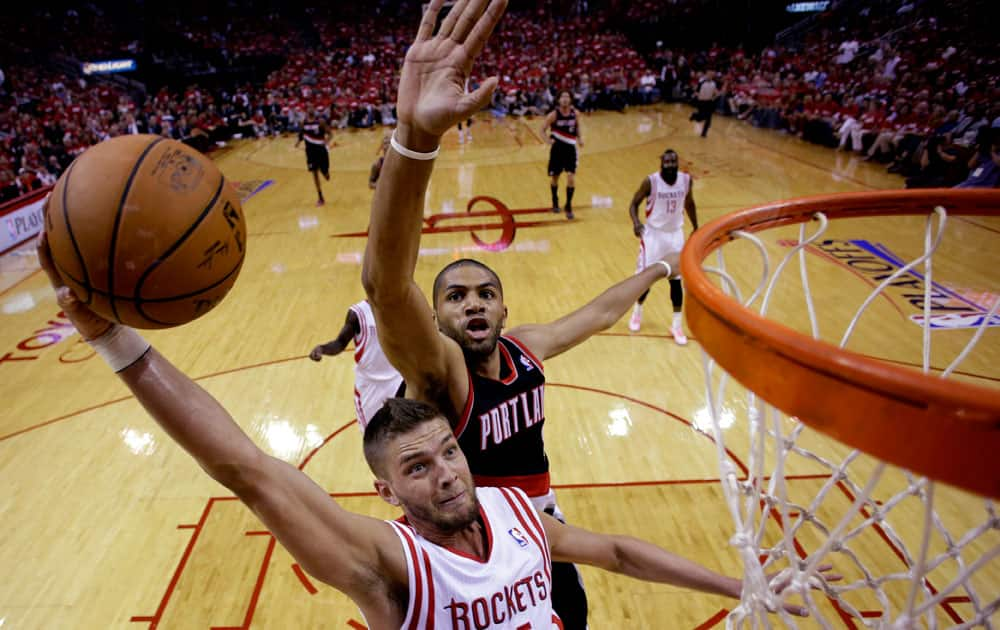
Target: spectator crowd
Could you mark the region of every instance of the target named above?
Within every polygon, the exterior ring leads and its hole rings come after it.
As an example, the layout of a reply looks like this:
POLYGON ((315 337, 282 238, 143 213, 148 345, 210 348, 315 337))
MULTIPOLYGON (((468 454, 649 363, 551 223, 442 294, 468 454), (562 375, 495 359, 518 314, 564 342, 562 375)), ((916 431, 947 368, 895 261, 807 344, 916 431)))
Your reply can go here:
MULTIPOLYGON (((612 2, 613 9, 588 9, 586 1, 558 11, 546 0, 509 11, 477 67, 470 87, 487 75, 502 78, 490 108, 495 116, 541 115, 552 109, 560 91, 569 90, 579 110, 622 110, 631 105, 691 99, 704 73, 714 71, 723 90, 716 111, 869 160, 883 161, 911 187, 968 185, 996 186, 1000 175, 1000 54, 996 37, 981 37, 978 21, 970 18, 983 4, 975 0, 929 0, 919 4, 887 2, 859 9, 856 2, 831 11, 799 42, 771 45, 752 55, 739 46, 712 45, 686 51, 662 45, 641 52, 615 25, 622 15, 652 15, 657 8, 647 0, 612 2)), ((305 9, 298 21, 273 11, 259 19, 170 16, 163 28, 185 45, 170 52, 174 57, 204 54, 225 63, 267 55, 281 60, 272 72, 227 85, 192 83, 183 89, 168 86, 146 92, 42 65, 42 59, 12 63, 0 55, 0 202, 52 183, 79 153, 110 136, 151 132, 184 141, 204 152, 235 137, 258 137, 295 131, 310 113, 322 116, 335 128, 367 128, 396 122, 393 103, 398 71, 420 4, 382 0, 372 5, 305 9)), ((100 19, 75 13, 61 24, 60 52, 85 58, 140 52, 145 44, 111 27, 107 38, 95 37, 100 19)), ((10 26, 11 42, 29 42, 46 23, 10 26)))

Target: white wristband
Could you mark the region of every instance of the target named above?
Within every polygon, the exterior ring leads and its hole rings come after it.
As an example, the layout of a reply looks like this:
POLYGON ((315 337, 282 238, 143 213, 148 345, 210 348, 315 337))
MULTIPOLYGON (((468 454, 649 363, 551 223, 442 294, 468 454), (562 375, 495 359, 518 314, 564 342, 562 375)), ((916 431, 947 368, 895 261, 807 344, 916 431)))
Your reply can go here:
POLYGON ((668 278, 672 275, 672 269, 670 265, 670 264, 665 261, 661 260, 659 260, 655 262, 662 265, 663 265, 666 270, 667 274, 666 274, 668 278))
POLYGON ((150 343, 145 340, 132 328, 114 324, 108 331, 99 337, 88 342, 91 346, 111 367, 116 373, 120 372, 133 364, 143 357, 151 347, 150 343))
POLYGON ((396 130, 394 130, 390 138, 390 145, 396 152, 405 157, 415 160, 425 161, 435 159, 438 155, 441 146, 430 152, 424 153, 411 150, 405 147, 396 140, 396 130))

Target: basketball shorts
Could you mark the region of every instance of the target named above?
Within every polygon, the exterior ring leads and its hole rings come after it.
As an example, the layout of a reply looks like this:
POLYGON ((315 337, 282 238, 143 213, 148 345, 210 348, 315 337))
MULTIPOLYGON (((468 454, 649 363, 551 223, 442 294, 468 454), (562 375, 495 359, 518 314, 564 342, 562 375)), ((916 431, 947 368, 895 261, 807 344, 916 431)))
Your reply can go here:
POLYGON ((640 246, 637 263, 637 272, 641 271, 651 264, 662 259, 670 254, 679 254, 683 248, 685 240, 684 230, 663 231, 647 227, 644 232, 640 242, 640 246))
MULTIPOLYGON (((552 562, 552 603, 554 612, 559 616, 565 630, 587 630, 588 602, 582 578, 575 564, 561 562, 552 562)), ((537 511, 546 513, 565 524, 565 519, 556 502, 555 492, 550 489, 546 495, 530 498, 537 511)))
POLYGON ((557 140, 555 140, 550 149, 550 155, 548 165, 548 172, 549 176, 556 176, 563 172, 575 173, 577 165, 577 151, 575 145, 557 140))
POLYGON ((323 145, 307 142, 306 147, 306 151, 307 167, 310 172, 318 171, 326 177, 329 173, 329 154, 327 148, 323 145))

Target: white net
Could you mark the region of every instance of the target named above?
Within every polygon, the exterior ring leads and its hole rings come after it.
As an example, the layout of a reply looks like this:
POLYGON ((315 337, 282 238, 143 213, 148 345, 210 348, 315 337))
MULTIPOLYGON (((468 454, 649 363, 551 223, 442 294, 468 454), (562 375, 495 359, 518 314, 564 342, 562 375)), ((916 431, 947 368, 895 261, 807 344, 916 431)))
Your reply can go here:
MULTIPOLYGON (((703 355, 707 402, 727 506, 736 527, 731 543, 739 549, 744 565, 744 588, 741 602, 726 619, 728 628, 812 627, 833 628, 943 628, 1000 627, 1000 519, 992 502, 904 471, 838 443, 780 412, 730 378, 707 353, 703 355), (791 605, 807 608, 808 620, 789 614, 791 605), (828 580, 823 565, 830 565, 841 580, 828 580)), ((772 271, 767 246, 751 232, 732 232, 733 240, 749 242, 763 260, 763 273, 743 291, 735 273, 727 271, 722 248, 717 251, 717 265, 702 267, 734 299, 765 317, 786 268, 797 258, 809 330, 814 338, 821 339, 807 268, 806 250, 829 230, 825 215, 815 214, 816 231, 806 237, 806 224, 800 225, 798 238, 772 271)), ((861 304, 843 333, 832 341, 842 348, 849 343, 862 317, 882 292, 906 274, 922 271, 924 291, 920 361, 926 378, 950 377, 982 339, 1000 306, 998 298, 965 344, 938 375, 931 372, 933 261, 944 234, 948 214, 940 207, 927 217, 920 255, 887 276, 861 304)), ((782 296, 795 279, 782 280, 782 296)))

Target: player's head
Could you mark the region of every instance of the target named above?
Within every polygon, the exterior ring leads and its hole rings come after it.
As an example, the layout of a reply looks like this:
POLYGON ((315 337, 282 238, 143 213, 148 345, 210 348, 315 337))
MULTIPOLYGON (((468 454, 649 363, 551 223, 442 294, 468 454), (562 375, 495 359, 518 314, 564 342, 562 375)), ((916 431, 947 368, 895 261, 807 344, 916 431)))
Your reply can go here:
POLYGON ((569 108, 572 104, 572 95, 568 90, 564 90, 559 93, 558 103, 561 108, 569 108))
POLYGON ((460 259, 449 264, 441 270, 434 281, 433 294, 434 309, 439 329, 458 343, 469 361, 477 361, 490 356, 494 352, 506 319, 507 311, 503 299, 503 287, 497 274, 483 263, 470 259, 460 259))
POLYGON ((679 161, 678 154, 672 149, 667 149, 661 156, 661 176, 667 183, 672 185, 676 181, 679 165, 679 161))
POLYGON ((411 524, 440 533, 449 533, 460 530, 473 522, 478 514, 478 503, 470 470, 449 424, 437 408, 422 402, 400 398, 389 398, 365 428, 363 445, 365 458, 376 477, 375 488, 382 499, 401 508, 411 524))

